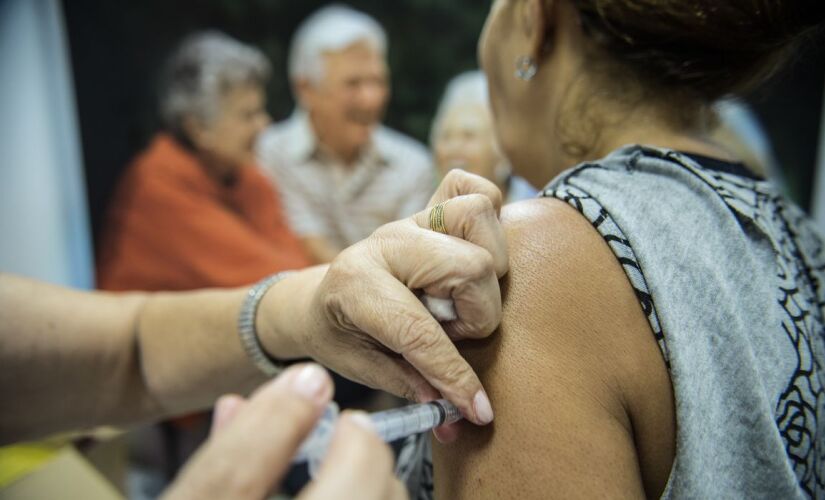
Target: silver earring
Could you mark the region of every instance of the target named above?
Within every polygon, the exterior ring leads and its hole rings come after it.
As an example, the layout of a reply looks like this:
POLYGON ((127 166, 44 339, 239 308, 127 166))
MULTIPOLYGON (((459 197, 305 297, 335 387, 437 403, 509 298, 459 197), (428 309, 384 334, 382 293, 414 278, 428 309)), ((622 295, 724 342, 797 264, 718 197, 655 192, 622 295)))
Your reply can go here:
POLYGON ((525 81, 530 81, 536 74, 538 69, 536 64, 532 57, 524 55, 518 58, 515 65, 515 78, 525 81))

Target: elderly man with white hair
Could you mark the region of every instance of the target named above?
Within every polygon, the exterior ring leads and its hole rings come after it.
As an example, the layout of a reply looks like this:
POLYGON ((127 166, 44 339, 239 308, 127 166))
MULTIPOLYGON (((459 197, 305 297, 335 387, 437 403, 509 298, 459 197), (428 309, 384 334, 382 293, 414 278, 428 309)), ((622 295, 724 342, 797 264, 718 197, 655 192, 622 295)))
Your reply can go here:
POLYGON ((343 5, 332 5, 319 10, 303 22, 292 39, 289 58, 289 73, 297 104, 295 112, 289 119, 273 126, 263 133, 258 144, 259 161, 276 179, 292 226, 316 261, 325 262, 335 257, 339 251, 371 234, 380 225, 423 209, 434 188, 434 173, 426 149, 412 139, 380 124, 389 95, 389 74, 386 62, 387 34, 373 18, 343 5))

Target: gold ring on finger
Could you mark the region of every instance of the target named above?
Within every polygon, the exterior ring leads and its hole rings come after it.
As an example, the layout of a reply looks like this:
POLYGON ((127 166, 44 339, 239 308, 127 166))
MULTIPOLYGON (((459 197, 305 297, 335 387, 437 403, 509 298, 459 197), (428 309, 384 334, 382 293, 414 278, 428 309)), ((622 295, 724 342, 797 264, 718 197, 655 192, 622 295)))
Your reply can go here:
POLYGON ((449 200, 435 205, 432 208, 429 215, 429 225, 431 230, 444 234, 448 233, 445 223, 444 207, 445 207, 449 200))

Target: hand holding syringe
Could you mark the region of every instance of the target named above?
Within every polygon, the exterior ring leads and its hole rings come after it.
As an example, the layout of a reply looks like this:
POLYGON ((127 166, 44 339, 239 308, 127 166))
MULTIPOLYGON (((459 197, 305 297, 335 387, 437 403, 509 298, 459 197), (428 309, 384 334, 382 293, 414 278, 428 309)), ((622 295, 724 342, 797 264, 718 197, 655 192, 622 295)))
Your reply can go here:
MULTIPOLYGON (((440 399, 429 403, 417 404, 371 414, 370 419, 379 437, 387 443, 431 430, 443 425, 453 423, 462 418, 460 410, 446 399, 440 399)), ((310 435, 306 438, 292 463, 308 462, 310 475, 314 476, 327 451, 339 413, 338 405, 332 402, 328 406, 310 435)), ((457 318, 453 301, 449 299, 442 299, 424 295, 420 298, 430 312, 438 321, 451 321, 457 318)))
MULTIPOLYGON (((433 429, 439 426, 459 421, 462 417, 458 408, 448 401, 443 399, 427 403, 410 405, 401 408, 374 413, 370 415, 370 419, 379 437, 386 442, 390 442, 433 429)), ((325 455, 331 439, 339 411, 336 403, 330 403, 314 429, 304 442, 292 463, 308 462, 310 474, 313 477, 325 455)))

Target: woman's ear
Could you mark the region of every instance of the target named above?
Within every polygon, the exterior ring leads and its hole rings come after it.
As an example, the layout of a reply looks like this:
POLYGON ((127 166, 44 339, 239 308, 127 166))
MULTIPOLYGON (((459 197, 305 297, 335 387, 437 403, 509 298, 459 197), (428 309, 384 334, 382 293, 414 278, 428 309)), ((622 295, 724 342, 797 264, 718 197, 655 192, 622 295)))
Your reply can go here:
POLYGON ((546 55, 547 48, 552 46, 553 27, 553 16, 559 0, 527 0, 523 2, 522 15, 522 22, 529 40, 530 46, 530 55, 537 62, 542 60, 546 55))

